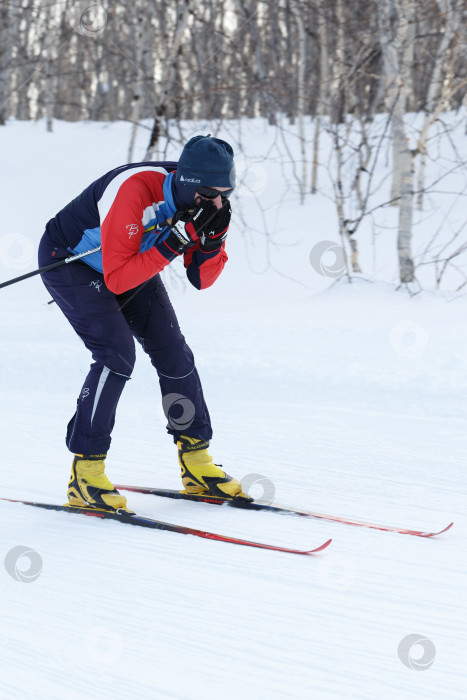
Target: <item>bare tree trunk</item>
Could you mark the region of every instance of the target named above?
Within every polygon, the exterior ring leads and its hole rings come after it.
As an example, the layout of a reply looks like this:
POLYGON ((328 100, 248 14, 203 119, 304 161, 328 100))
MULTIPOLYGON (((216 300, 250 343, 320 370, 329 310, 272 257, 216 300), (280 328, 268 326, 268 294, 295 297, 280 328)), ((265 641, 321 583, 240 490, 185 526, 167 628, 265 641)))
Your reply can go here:
MULTIPOLYGON (((12 103, 12 112, 17 118, 26 120, 31 118, 30 102, 28 93, 29 83, 34 81, 34 77, 31 73, 31 65, 28 61, 30 49, 30 41, 29 37, 33 37, 33 41, 40 42, 40 25, 38 9, 34 3, 27 0, 24 5, 18 4, 15 12, 16 3, 12 3, 12 9, 14 21, 11 25, 11 29, 15 41, 14 52, 16 67, 12 74, 12 82, 11 87, 14 97, 12 103)), ((39 71, 37 77, 36 90, 40 92, 40 84, 42 77, 39 71)), ((32 63, 37 65, 40 61, 36 58, 32 63)))
POLYGON ((136 55, 136 60, 135 67, 136 71, 131 118, 132 124, 131 135, 127 159, 128 163, 132 162, 136 136, 141 110, 143 98, 143 80, 144 76, 143 69, 143 62, 145 39, 145 18, 144 9, 140 1, 136 6, 137 11, 136 24, 134 32, 134 43, 136 55))
MULTIPOLYGON (((405 129, 402 116, 406 113, 408 100, 408 92, 407 87, 410 80, 410 67, 406 62, 408 55, 406 50, 407 42, 410 37, 411 15, 414 0, 391 0, 391 12, 388 16, 388 21, 392 24, 387 26, 388 31, 391 31, 391 44, 390 53, 391 57, 390 70, 398 72, 390 74, 395 77, 392 86, 393 96, 389 96, 388 83, 386 78, 386 107, 393 116, 393 132, 394 126, 399 137, 402 129, 405 137, 405 129)), ((399 205, 401 174, 406 166, 404 159, 404 151, 401 147, 401 142, 399 138, 395 138, 393 133, 392 149, 393 153, 393 174, 391 188, 391 196, 394 206, 399 205)), ((388 67, 387 56, 383 54, 383 61, 388 67)))
POLYGON ((302 175, 300 181, 300 203, 304 203, 306 188, 307 165, 306 156, 306 144, 304 122, 304 117, 306 101, 305 94, 305 78, 306 56, 306 37, 304 29, 303 22, 299 7, 294 0, 292 0, 291 7, 291 11, 295 18, 298 32, 298 68, 297 77, 298 97, 297 104, 298 126, 302 164, 302 175))
POLYGON ((345 25, 344 10, 342 0, 336 0, 336 22, 335 55, 331 64, 332 68, 331 90, 333 95, 332 108, 332 122, 337 124, 342 122, 345 117, 344 91, 345 69, 345 36, 344 31, 345 25))
POLYGON ((403 106, 404 111, 412 111, 414 107, 413 100, 413 81, 412 68, 414 61, 415 35, 416 11, 417 7, 416 0, 395 0, 398 19, 396 37, 396 43, 400 45, 399 56, 399 64, 403 73, 405 92, 405 102, 403 106))
POLYGON ((53 5, 49 5, 46 9, 45 17, 46 21, 44 41, 45 77, 44 99, 45 105, 46 131, 50 133, 53 131, 53 117, 55 100, 54 99, 55 96, 53 82, 53 72, 52 68, 53 56, 54 30, 53 5))
POLYGON ((17 11, 17 6, 14 4, 3 2, 0 7, 0 125, 4 125, 9 115, 8 104, 8 98, 10 90, 10 82, 13 46, 13 36, 14 16, 17 11))
POLYGON ((379 34, 384 66, 384 76, 386 83, 386 103, 392 122, 393 152, 395 156, 393 178, 395 195, 398 199, 399 207, 399 224, 397 244, 400 280, 402 284, 414 281, 414 267, 411 249, 413 204, 413 170, 408 138, 405 131, 404 118, 405 96, 404 82, 400 71, 395 30, 398 22, 394 0, 380 0, 380 6, 381 12, 379 16, 380 28, 379 34))
MULTIPOLYGON (((329 84, 329 61, 327 45, 327 23, 325 18, 321 17, 319 24, 319 33, 318 38, 320 49, 320 80, 318 97, 319 101, 319 106, 316 113, 314 128, 312 168, 311 181, 311 193, 315 194, 317 190, 318 171, 319 159, 319 146, 322 114, 328 114, 329 84)), ((322 8, 323 14, 326 10, 325 3, 322 8)))
POLYGON ((433 58, 433 69, 427 95, 423 126, 419 136, 417 147, 420 157, 417 184, 417 208, 422 211, 423 205, 426 158, 427 153, 426 147, 429 128, 435 122, 442 110, 448 108, 449 99, 448 88, 452 83, 454 68, 454 61, 451 61, 451 73, 443 79, 443 73, 446 63, 443 59, 449 55, 449 49, 457 32, 461 29, 463 18, 463 12, 456 7, 456 0, 438 0, 438 6, 445 19, 445 25, 438 48, 437 54, 433 58))
MULTIPOLYGON (((334 127, 334 155, 337 163, 336 174, 333 182, 334 190, 334 198, 338 214, 339 232, 343 246, 346 241, 351 251, 350 260, 353 273, 361 273, 358 257, 358 249, 357 242, 347 224, 347 218, 345 212, 345 203, 346 195, 343 184, 344 180, 343 168, 345 153, 342 145, 350 143, 351 137, 351 127, 347 124, 336 124, 334 127), (341 137, 341 130, 344 131, 344 138, 341 137)), ((346 257, 346 271, 349 282, 351 281, 350 269, 346 257)))
POLYGON ((186 0, 178 5, 177 16, 174 37, 163 68, 163 74, 165 78, 162 82, 158 103, 155 110, 154 123, 150 139, 145 156, 145 160, 150 160, 153 154, 157 154, 158 145, 161 129, 161 117, 165 110, 167 105, 168 99, 174 86, 176 73, 175 68, 177 56, 188 21, 190 7, 193 0, 186 0))
POLYGON ((258 108, 261 101, 261 87, 264 70, 262 59, 261 47, 259 45, 257 20, 258 6, 258 0, 236 0, 236 4, 239 10, 240 16, 240 26, 248 27, 248 31, 241 35, 241 43, 242 55, 247 81, 245 114, 250 118, 254 118, 259 111, 258 108), (255 54, 256 61, 252 61, 252 54, 255 54))

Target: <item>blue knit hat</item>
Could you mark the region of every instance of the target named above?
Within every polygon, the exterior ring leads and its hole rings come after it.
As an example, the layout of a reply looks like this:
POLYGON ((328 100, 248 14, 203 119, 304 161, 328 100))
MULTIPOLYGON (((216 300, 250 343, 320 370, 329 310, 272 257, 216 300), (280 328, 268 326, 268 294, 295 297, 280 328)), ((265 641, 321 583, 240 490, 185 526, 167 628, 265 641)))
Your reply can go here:
POLYGON ((198 135, 190 139, 185 146, 178 161, 178 166, 174 178, 177 183, 193 186, 199 185, 211 187, 235 187, 236 178, 232 147, 225 141, 214 137, 198 135))

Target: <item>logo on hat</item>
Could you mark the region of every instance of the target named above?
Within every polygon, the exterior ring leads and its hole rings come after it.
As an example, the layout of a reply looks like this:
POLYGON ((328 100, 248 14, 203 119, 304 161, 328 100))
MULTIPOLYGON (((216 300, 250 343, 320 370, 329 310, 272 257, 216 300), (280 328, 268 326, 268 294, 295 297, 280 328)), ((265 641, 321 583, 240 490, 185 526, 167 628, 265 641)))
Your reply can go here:
POLYGON ((180 181, 183 182, 199 184, 201 181, 200 179, 192 178, 186 178, 182 175, 180 175, 180 181))

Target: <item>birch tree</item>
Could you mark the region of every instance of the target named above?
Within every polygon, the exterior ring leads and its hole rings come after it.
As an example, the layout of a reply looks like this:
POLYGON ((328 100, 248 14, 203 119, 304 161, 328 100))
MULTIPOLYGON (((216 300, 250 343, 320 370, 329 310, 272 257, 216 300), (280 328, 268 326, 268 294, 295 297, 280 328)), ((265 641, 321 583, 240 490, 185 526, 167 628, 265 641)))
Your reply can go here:
POLYGON ((0 6, 0 126, 4 125, 10 113, 10 105, 8 104, 13 57, 13 36, 14 16, 17 11, 16 5, 12 5, 8 2, 3 2, 0 6))
POLYGON ((379 19, 379 37, 383 60, 385 85, 386 89, 386 107, 391 119, 394 157, 393 168, 393 192, 399 208, 399 218, 397 244, 400 282, 406 284, 414 281, 414 266, 411 247, 412 233, 413 201, 414 178, 409 141, 405 128, 404 120, 406 97, 404 78, 399 65, 397 34, 399 26, 399 18, 394 0, 381 0, 379 6, 380 10, 379 19))
POLYGON ((44 44, 43 55, 45 64, 44 69, 45 76, 44 97, 46 125, 47 132, 52 132, 53 128, 54 100, 55 97, 53 79, 53 55, 55 22, 53 5, 49 4, 45 9, 44 14, 45 25, 44 38, 44 44))
POLYGON ((191 6, 192 0, 186 0, 178 4, 173 38, 171 37, 170 45, 167 48, 167 57, 163 65, 158 98, 155 109, 153 128, 145 156, 145 160, 151 160, 154 156, 157 160, 158 141, 161 134, 161 118, 166 110, 168 102, 171 98, 175 84, 176 74, 176 64, 178 52, 181 45, 182 39, 188 23, 189 15, 189 10, 191 6))
POLYGON ((303 205, 306 189, 307 170, 306 147, 306 143, 304 123, 304 118, 306 106, 305 83, 306 55, 306 39, 302 16, 299 4, 292 0, 291 7, 291 11, 295 19, 298 33, 298 63, 297 86, 298 95, 297 104, 298 128, 302 165, 300 183, 300 200, 303 205))
POLYGON ((315 194, 317 190, 319 155, 319 146, 320 140, 322 115, 326 113, 329 97, 329 63, 327 43, 327 37, 328 33, 326 17, 326 3, 318 14, 318 30, 317 39, 320 50, 319 57, 319 74, 320 78, 317 98, 318 104, 314 121, 313 149, 312 162, 311 185, 311 193, 315 194))
POLYGON ((432 55, 433 67, 427 94, 423 125, 417 141, 417 151, 419 155, 419 163, 417 185, 417 208, 423 210, 423 204, 428 133, 431 126, 436 122, 442 111, 448 109, 450 100, 454 93, 458 91, 461 85, 453 85, 454 67, 456 56, 456 49, 458 45, 465 47, 465 43, 461 41, 465 34, 464 11, 463 3, 459 0, 437 0, 439 11, 444 20, 444 30, 441 35, 436 53, 432 55))
POLYGON ((132 126, 127 161, 132 163, 138 124, 142 114, 145 82, 144 63, 144 55, 148 45, 147 26, 145 16, 145 1, 139 0, 135 4, 136 14, 135 21, 132 33, 134 37, 135 57, 135 77, 132 104, 132 112, 131 116, 132 126))

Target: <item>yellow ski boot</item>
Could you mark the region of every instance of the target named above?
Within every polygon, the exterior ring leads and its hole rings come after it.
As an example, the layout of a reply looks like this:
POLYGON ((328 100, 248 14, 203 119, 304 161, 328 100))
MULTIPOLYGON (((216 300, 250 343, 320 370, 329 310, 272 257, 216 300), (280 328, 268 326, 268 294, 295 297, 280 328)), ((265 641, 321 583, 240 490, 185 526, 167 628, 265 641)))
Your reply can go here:
POLYGON ((184 488, 182 492, 192 494, 207 494, 228 499, 239 498, 253 500, 243 493, 241 483, 224 472, 218 465, 214 464, 211 456, 208 452, 209 441, 203 441, 199 439, 182 435, 177 442, 178 457, 181 468, 181 476, 184 488))
POLYGON ((105 474, 105 467, 104 460, 107 455, 74 455, 67 495, 69 504, 74 507, 100 509, 111 511, 123 510, 129 513, 134 512, 127 508, 127 499, 116 490, 105 474))

